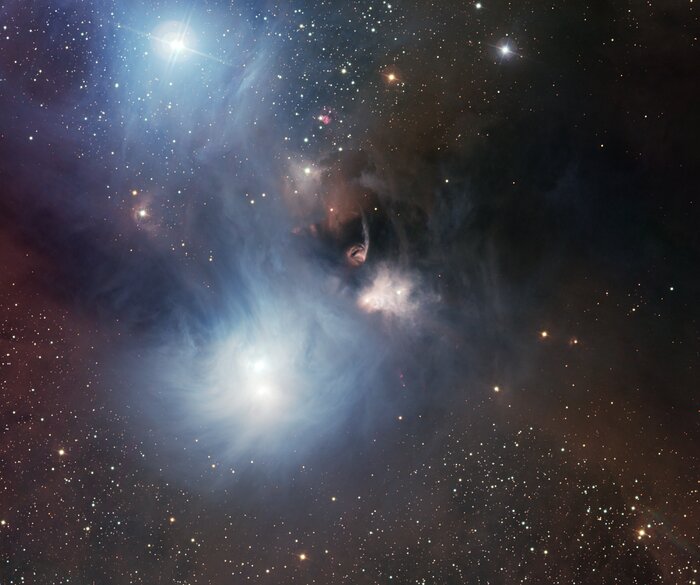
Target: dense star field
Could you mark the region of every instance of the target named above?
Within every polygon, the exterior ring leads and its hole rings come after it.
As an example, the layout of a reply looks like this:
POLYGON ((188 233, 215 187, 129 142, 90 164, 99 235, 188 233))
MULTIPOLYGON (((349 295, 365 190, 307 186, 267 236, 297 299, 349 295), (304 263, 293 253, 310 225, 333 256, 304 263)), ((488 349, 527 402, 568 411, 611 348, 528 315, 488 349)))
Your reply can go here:
POLYGON ((443 0, 256 1, 12 0, 0 6, 0 585, 245 584, 369 585, 544 584, 695 584, 699 578, 700 240, 697 2, 443 0))

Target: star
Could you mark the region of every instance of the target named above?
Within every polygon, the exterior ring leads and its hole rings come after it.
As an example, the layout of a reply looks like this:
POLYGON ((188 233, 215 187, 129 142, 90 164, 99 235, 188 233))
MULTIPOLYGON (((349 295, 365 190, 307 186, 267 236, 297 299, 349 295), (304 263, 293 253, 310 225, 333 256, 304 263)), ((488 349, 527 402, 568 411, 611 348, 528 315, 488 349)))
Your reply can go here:
POLYGON ((194 53, 193 47, 193 39, 187 23, 179 21, 169 21, 160 25, 149 35, 157 52, 164 58, 171 60, 176 58, 186 53, 194 53))
POLYGON ((180 51, 186 48, 184 41, 180 38, 176 38, 169 42, 170 46, 173 51, 180 51))

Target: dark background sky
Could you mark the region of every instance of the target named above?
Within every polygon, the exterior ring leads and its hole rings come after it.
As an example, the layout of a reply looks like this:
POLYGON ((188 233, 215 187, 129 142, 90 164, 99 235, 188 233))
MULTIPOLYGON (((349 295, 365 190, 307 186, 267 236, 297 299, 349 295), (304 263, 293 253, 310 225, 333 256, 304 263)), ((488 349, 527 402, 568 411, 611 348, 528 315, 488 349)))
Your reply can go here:
POLYGON ((0 584, 260 584, 694 583, 698 576, 698 369, 700 365, 697 106, 698 16, 693 2, 288 2, 6 1, 0 15, 0 584), (276 411, 250 393, 259 359, 264 378, 272 377, 276 411), (353 269, 344 260, 346 246, 369 241, 366 263, 353 269))

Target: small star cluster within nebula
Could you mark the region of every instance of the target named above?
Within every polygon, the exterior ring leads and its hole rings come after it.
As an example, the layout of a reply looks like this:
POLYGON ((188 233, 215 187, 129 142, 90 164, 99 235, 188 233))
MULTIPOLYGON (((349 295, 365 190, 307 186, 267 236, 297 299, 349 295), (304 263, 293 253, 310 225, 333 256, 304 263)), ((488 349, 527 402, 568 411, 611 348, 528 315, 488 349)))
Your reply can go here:
POLYGON ((696 85, 697 9, 693 3, 558 3, 352 0, 345 2, 13 0, 0 7, 0 585, 229 585, 428 585, 546 583, 606 585, 695 583, 698 578, 698 405, 700 264, 696 85))

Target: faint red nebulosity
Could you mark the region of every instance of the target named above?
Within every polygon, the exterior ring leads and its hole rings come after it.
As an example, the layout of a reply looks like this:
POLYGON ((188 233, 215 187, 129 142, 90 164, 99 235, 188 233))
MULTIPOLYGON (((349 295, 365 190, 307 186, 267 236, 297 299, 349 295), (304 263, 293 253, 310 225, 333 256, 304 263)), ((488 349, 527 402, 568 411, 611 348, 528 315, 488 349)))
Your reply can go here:
POLYGON ((328 107, 324 107, 321 112, 317 117, 318 121, 325 125, 329 125, 334 119, 334 114, 332 109, 328 107))

